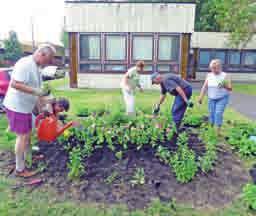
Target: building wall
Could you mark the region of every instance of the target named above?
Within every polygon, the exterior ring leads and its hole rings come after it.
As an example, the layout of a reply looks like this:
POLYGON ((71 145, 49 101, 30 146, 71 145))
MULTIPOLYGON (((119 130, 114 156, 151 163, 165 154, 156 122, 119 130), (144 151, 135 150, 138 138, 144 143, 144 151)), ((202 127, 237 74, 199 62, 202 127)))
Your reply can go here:
POLYGON ((195 4, 175 3, 105 3, 101 2, 97 3, 80 3, 65 3, 66 25, 66 31, 71 32, 162 32, 185 33, 192 33, 194 30, 195 8, 195 4))
POLYGON ((256 49, 256 34, 252 39, 252 40, 247 43, 245 47, 241 47, 235 48, 236 47, 231 47, 229 41, 229 33, 217 32, 194 32, 192 35, 191 42, 191 46, 194 48, 199 48, 203 49, 205 48, 224 49, 256 49))
MULTIPOLYGON (((115 89, 120 88, 120 84, 123 76, 122 74, 99 74, 91 73, 88 73, 84 74, 78 74, 78 87, 89 88, 109 89, 115 89)), ((146 89, 156 89, 160 88, 158 86, 154 86, 151 84, 150 75, 141 75, 140 77, 140 81, 143 88, 146 89)))

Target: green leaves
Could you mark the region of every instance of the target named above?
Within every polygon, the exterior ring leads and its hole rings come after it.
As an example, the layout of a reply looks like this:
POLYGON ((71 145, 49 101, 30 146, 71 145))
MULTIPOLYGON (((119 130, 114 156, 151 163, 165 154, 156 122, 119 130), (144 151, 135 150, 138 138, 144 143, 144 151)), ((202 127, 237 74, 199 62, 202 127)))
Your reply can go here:
POLYGON ((80 148, 79 147, 74 147, 70 153, 69 158, 70 159, 68 165, 69 170, 68 177, 69 179, 74 180, 79 178, 84 174, 85 170, 85 168, 83 164, 82 163, 82 152, 80 148))
POLYGON ((178 181, 182 183, 186 183, 193 179, 194 175, 195 176, 198 169, 196 160, 195 155, 195 154, 192 150, 188 148, 187 141, 188 139, 186 134, 184 133, 183 133, 179 136, 178 141, 178 149, 176 153, 171 157, 170 162, 171 165, 178 181))
POLYGON ((256 135, 256 133, 255 124, 253 124, 235 123, 233 127, 231 127, 228 129, 227 138, 227 142, 244 157, 250 157, 255 156, 256 148, 256 142, 250 140, 250 136, 256 135))
POLYGON ((130 181, 133 187, 139 185, 144 185, 145 183, 145 173, 143 168, 136 168, 136 170, 133 176, 131 181, 130 181))
POLYGON ((248 206, 250 208, 254 210, 256 210, 256 185, 251 184, 247 184, 243 189, 243 193, 242 198, 248 206))

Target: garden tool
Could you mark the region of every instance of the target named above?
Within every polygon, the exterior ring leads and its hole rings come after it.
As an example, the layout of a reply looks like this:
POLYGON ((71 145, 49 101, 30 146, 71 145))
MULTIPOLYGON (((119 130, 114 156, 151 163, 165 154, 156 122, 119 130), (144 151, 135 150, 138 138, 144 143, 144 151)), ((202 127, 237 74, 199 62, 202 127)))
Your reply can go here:
POLYGON ((12 187, 13 190, 17 190, 27 186, 38 186, 43 183, 43 180, 39 178, 37 179, 33 179, 23 183, 21 183, 12 187))
POLYGON ((160 105, 159 104, 155 104, 153 107, 153 112, 151 113, 155 116, 157 116, 159 114, 160 110, 160 105))
POLYGON ((50 115, 45 117, 43 114, 41 114, 37 116, 36 120, 36 124, 38 140, 41 141, 52 142, 59 136, 67 129, 71 127, 73 124, 73 122, 70 122, 65 125, 62 127, 59 126, 57 117, 53 114, 50 115))

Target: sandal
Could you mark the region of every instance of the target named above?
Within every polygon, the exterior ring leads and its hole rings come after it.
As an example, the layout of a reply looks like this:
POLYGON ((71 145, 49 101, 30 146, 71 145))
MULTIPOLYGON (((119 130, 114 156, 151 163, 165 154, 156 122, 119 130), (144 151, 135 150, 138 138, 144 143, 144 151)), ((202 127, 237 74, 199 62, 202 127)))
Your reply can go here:
POLYGON ((22 170, 24 171, 17 171, 16 169, 15 173, 16 177, 21 177, 26 178, 31 177, 37 174, 37 171, 30 171, 26 169, 22 170))

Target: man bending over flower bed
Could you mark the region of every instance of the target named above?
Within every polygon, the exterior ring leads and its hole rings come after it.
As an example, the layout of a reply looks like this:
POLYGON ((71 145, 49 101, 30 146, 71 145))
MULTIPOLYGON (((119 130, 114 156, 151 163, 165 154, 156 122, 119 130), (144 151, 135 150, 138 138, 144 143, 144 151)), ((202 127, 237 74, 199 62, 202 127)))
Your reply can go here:
POLYGON ((180 125, 187 107, 193 107, 193 103, 190 100, 190 99, 192 95, 192 88, 190 84, 189 83, 178 76, 173 74, 164 75, 160 75, 160 74, 156 72, 151 75, 152 84, 160 85, 161 89, 161 94, 159 103, 156 104, 153 111, 155 115, 156 114, 160 111, 160 107, 163 102, 165 101, 166 95, 167 92, 176 97, 172 108, 172 116, 177 130, 179 129, 180 125))

